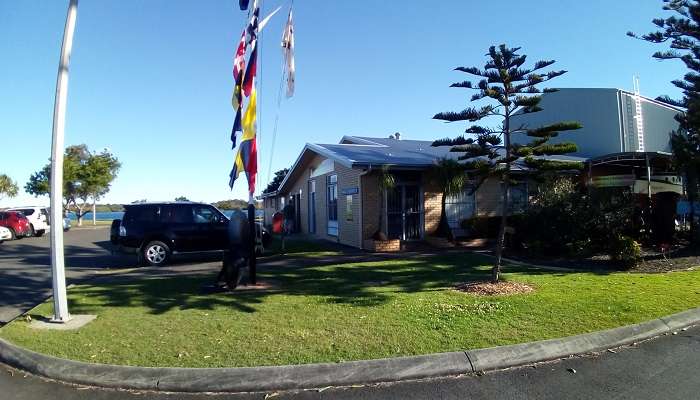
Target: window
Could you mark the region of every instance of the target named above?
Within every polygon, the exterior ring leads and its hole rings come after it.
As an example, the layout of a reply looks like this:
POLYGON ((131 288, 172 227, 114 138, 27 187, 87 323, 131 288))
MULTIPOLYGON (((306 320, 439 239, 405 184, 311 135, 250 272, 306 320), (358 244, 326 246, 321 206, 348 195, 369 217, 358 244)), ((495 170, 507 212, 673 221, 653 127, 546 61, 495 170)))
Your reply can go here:
MULTIPOLYGON (((509 185, 509 203, 508 214, 517 214, 526 212, 529 200, 528 193, 528 187, 527 182, 517 182, 509 185)), ((502 197, 499 193, 498 212, 502 211, 502 197)))
POLYGON ((170 205, 165 207, 163 213, 162 220, 166 222, 171 223, 187 224, 192 223, 192 208, 187 205, 170 205))
POLYGON ((217 214, 212 208, 204 206, 194 206, 194 223, 210 223, 215 222, 220 218, 217 214))
POLYGON ((447 197, 445 203, 445 209, 448 224, 452 230, 461 228, 461 222, 472 217, 476 214, 476 188, 470 184, 459 194, 452 195, 447 197))
POLYGON ((332 175, 327 177, 327 217, 328 221, 327 226, 327 231, 328 235, 334 236, 338 236, 338 222, 337 195, 337 175, 332 175))
POLYGON ((158 220, 159 212, 159 207, 155 205, 151 206, 144 206, 128 207, 124 218, 129 222, 155 222, 158 220))
POLYGON ((346 221, 353 221, 353 212, 352 207, 353 199, 353 195, 346 195, 345 208, 345 217, 346 221))
POLYGON ((327 195, 328 211, 328 221, 337 221, 337 175, 332 175, 328 177, 328 185, 327 189, 328 191, 327 195))

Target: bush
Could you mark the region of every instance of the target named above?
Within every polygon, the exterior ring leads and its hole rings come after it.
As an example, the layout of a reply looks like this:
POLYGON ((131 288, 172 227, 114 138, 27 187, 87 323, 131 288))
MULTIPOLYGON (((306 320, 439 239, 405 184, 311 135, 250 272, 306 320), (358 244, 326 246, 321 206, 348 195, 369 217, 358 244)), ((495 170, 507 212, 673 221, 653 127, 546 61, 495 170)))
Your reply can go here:
POLYGON ((641 260, 642 254, 642 250, 640 244, 629 236, 617 236, 611 243, 609 250, 609 254, 613 260, 618 261, 623 267, 628 268, 634 267, 641 260))
POLYGON ((617 237, 633 235, 633 200, 630 194, 617 188, 595 189, 589 193, 584 191, 569 178, 560 177, 547 181, 541 185, 520 225, 516 236, 520 237, 528 251, 541 255, 588 256, 595 253, 610 253, 612 244, 617 237))

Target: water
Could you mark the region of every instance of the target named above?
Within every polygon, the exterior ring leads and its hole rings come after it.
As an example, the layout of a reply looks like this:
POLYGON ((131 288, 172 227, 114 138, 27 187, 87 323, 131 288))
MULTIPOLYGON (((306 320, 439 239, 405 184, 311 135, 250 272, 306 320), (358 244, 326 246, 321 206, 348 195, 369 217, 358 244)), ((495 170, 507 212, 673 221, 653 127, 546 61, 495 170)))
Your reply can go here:
MULTIPOLYGON (((122 212, 96 212, 96 220, 101 221, 110 221, 114 219, 121 219, 124 213, 122 212)), ((92 212, 88 212, 83 218, 83 221, 92 221, 92 212)), ((69 219, 73 221, 77 220, 75 214, 69 213, 68 215, 69 219)))
MULTIPOLYGON (((116 219, 122 219, 124 212, 96 212, 96 220, 101 221, 110 221, 116 219)), ((92 214, 93 213, 89 212, 83 217, 83 221, 92 221, 92 214)), ((235 210, 221 210, 227 217, 230 217, 235 210)), ((256 215, 260 218, 264 214, 264 210, 256 209, 256 215)), ((69 212, 68 217, 73 221, 77 220, 75 214, 69 212)))

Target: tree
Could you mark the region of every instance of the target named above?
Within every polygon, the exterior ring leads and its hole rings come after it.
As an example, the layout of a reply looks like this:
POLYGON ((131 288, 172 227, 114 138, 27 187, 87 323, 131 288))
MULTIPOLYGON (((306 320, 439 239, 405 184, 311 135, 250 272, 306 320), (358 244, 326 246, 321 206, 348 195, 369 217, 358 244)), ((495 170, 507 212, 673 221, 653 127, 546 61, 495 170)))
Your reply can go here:
POLYGON ((18 192, 18 187, 16 182, 11 179, 8 175, 4 174, 0 174, 0 199, 7 197, 11 198, 16 196, 18 192))
POLYGON ((447 221, 446 208, 446 201, 447 197, 459 194, 463 191, 468 181, 464 165, 453 159, 441 159, 435 164, 431 170, 431 178, 440 188, 442 193, 441 206, 441 212, 440 221, 436 233, 437 236, 446 237, 452 240, 452 233, 447 221))
POLYGON ((698 196, 700 172, 700 2, 693 0, 664 0, 663 10, 674 12, 672 16, 665 18, 656 18, 651 21, 660 29, 641 36, 629 31, 626 35, 649 42, 659 44, 669 43, 670 50, 655 52, 652 57, 661 60, 680 60, 685 64, 689 71, 683 78, 672 81, 673 85, 681 89, 683 96, 680 100, 674 100, 667 96, 662 96, 656 99, 686 109, 685 113, 677 115, 676 119, 679 123, 679 130, 671 132, 671 145, 675 163, 683 175, 690 205, 691 221, 691 235, 693 242, 697 242, 694 204, 698 196))
MULTIPOLYGON (((66 147, 64 161, 63 188, 63 204, 64 212, 74 212, 78 220, 78 225, 82 225, 82 219, 88 211, 87 206, 92 199, 92 205, 109 191, 111 183, 116 177, 121 165, 117 158, 106 149, 99 153, 91 153, 85 144, 66 147)), ((50 191, 50 180, 51 169, 49 163, 40 170, 31 175, 29 180, 25 187, 25 191, 35 196, 48 195, 50 191)))
POLYGON ((262 193, 265 194, 271 193, 276 191, 279 187, 282 182, 289 171, 288 167, 280 170, 276 171, 273 179, 268 185, 262 193))
POLYGON ((176 203, 177 202, 181 202, 179 201, 185 202, 190 201, 187 197, 183 196, 179 196, 175 198, 176 203))
MULTIPOLYGON (((234 210, 238 209, 243 210, 247 209, 249 203, 245 200, 237 199, 233 199, 231 200, 223 200, 212 203, 211 204, 216 207, 222 210, 234 210)), ((256 202, 256 207, 261 209, 259 202, 256 202)))
POLYGON ((510 172, 512 163, 522 158, 526 166, 535 170, 546 170, 580 168, 580 164, 547 160, 536 157, 576 152, 576 144, 568 142, 549 144, 549 140, 561 132, 582 128, 578 122, 561 122, 534 128, 523 125, 511 126, 511 117, 516 113, 530 113, 540 111, 541 93, 555 91, 551 89, 539 89, 538 85, 564 74, 564 70, 544 72, 540 71, 554 64, 554 60, 537 61, 532 68, 523 68, 527 57, 518 53, 521 48, 509 48, 502 44, 498 47, 491 46, 487 55, 488 59, 482 70, 477 67, 459 67, 454 69, 479 78, 478 84, 469 80, 452 84, 451 87, 471 89, 477 92, 470 97, 472 102, 486 100, 491 102, 478 108, 470 107, 458 112, 441 112, 432 117, 449 123, 467 121, 472 123, 488 118, 502 119, 502 125, 493 128, 476 125, 467 128, 465 133, 472 135, 477 139, 460 137, 435 141, 433 146, 450 145, 452 151, 465 153, 458 158, 464 161, 465 168, 481 178, 481 182, 491 175, 500 178, 502 195, 502 216, 497 240, 496 259, 492 272, 492 280, 496 283, 499 279, 509 203, 510 172), (512 134, 523 134, 533 139, 527 144, 512 143, 512 134))
POLYGON ((384 206, 385 202, 384 197, 386 192, 393 189, 396 185, 394 174, 390 174, 388 166, 384 166, 380 171, 378 175, 379 203, 378 226, 377 230, 373 235, 374 240, 387 240, 387 234, 384 230, 384 206))

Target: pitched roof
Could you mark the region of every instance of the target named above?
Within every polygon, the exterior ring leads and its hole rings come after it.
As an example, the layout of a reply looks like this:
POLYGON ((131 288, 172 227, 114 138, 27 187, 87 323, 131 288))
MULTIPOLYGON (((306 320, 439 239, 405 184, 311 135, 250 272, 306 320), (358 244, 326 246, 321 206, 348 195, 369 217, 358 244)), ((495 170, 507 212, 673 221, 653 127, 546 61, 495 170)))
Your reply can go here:
MULTIPOLYGON (((261 195, 261 198, 274 196, 283 191, 289 181, 298 175, 297 167, 310 157, 317 154, 333 160, 349 168, 378 168, 386 166, 396 169, 413 169, 422 170, 434 165, 442 158, 457 159, 462 153, 450 151, 451 146, 444 146, 432 147, 432 141, 366 137, 358 136, 344 136, 339 144, 306 144, 277 191, 261 195)), ((540 158, 564 161, 585 161, 585 158, 563 155, 540 158)), ((512 165, 513 171, 523 171, 527 169, 523 164, 517 162, 512 165)))
POLYGON ((431 141, 413 140, 399 140, 391 138, 378 138, 351 136, 344 136, 339 144, 318 144, 312 145, 319 153, 335 160, 348 167, 363 167, 370 166, 374 167, 389 166, 399 168, 424 168, 432 165, 440 158, 457 158, 459 154, 450 151, 450 147, 433 147, 431 141))

